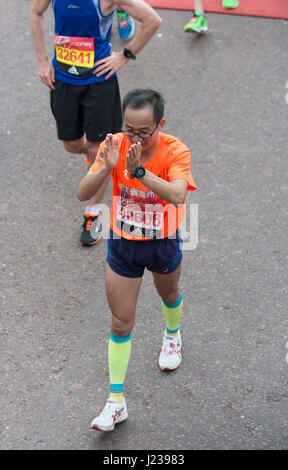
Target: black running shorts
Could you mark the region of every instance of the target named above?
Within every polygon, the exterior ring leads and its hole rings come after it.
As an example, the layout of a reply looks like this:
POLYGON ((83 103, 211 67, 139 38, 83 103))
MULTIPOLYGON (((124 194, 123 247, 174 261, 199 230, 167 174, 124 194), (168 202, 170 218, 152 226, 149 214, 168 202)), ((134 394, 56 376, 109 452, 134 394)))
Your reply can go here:
POLYGON ((116 133, 121 131, 122 123, 122 113, 118 81, 116 76, 105 81, 88 85, 72 85, 56 80, 55 87, 57 89, 51 91, 51 109, 56 121, 58 138, 65 141, 71 141, 79 139, 85 134, 88 141, 93 143, 103 141, 108 133, 116 133))

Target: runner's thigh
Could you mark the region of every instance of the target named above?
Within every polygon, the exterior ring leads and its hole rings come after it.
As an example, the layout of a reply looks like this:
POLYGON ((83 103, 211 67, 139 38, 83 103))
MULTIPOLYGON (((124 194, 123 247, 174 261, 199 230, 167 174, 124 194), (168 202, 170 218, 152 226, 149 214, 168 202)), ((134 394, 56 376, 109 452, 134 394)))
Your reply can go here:
POLYGON ((117 77, 102 82, 89 85, 89 90, 83 98, 81 103, 83 107, 84 127, 86 133, 86 137, 89 142, 102 142, 106 137, 107 133, 117 133, 121 131, 122 123, 122 114, 120 96, 117 77))
POLYGON ((83 116, 81 103, 81 99, 87 90, 87 86, 72 85, 56 80, 55 89, 51 91, 50 101, 52 112, 56 121, 58 139, 66 141, 78 140, 84 135, 83 116))

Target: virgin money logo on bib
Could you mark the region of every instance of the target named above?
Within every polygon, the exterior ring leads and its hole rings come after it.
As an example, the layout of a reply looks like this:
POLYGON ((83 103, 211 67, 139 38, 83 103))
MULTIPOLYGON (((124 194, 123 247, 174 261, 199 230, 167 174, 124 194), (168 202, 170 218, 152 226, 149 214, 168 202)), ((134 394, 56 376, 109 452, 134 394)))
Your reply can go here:
POLYGON ((71 41, 69 37, 63 36, 55 36, 55 46, 65 47, 69 48, 71 44, 71 41))

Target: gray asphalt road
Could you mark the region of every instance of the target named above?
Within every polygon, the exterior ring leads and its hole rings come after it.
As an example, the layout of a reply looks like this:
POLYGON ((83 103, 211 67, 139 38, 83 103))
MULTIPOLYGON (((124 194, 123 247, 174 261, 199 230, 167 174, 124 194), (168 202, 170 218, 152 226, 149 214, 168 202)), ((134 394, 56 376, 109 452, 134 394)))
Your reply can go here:
MULTIPOLYGON (((83 158, 67 154, 57 140, 54 121, 49 108, 49 92, 38 80, 36 59, 28 26, 28 1, 0 0, 2 70, 0 86, 1 96, 1 263, 1 449, 117 450, 122 449, 287 449, 288 428, 287 407, 288 364, 287 285, 288 252, 287 247, 287 116, 288 110, 287 21, 208 14, 209 32, 204 36, 193 36, 181 32, 191 12, 160 10, 164 24, 145 50, 118 75, 122 96, 133 87, 152 87, 161 91, 166 99, 166 132, 176 135, 192 149, 192 172, 199 189, 188 196, 188 204, 199 204, 199 242, 196 250, 185 250, 181 286, 185 304, 181 327, 183 339, 183 364, 172 374, 161 373, 157 365, 164 325, 159 302, 149 273, 145 274, 137 311, 137 323, 133 334, 132 353, 126 383, 129 418, 111 433, 103 434, 89 430, 90 421, 103 407, 108 394, 107 347, 110 330, 110 316, 104 285, 106 246, 104 240, 96 247, 84 249, 78 243, 84 205, 76 200, 76 187, 87 170, 83 158)), ((52 12, 46 18, 47 40, 52 44, 52 12)), ((115 27, 112 41, 115 51, 122 47, 115 27)), ((102 202, 109 204, 110 196, 108 191, 102 202)))

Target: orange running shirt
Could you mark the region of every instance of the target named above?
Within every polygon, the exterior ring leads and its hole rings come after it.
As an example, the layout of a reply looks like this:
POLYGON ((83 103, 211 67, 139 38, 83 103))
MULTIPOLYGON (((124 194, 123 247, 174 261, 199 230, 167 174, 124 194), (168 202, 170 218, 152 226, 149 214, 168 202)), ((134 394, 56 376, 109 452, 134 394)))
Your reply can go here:
MULTIPOLYGON (((186 208, 184 204, 178 208, 158 196, 147 187, 137 178, 131 179, 126 167, 126 157, 131 144, 128 138, 121 133, 114 135, 118 137, 119 159, 118 163, 111 173, 113 185, 112 209, 110 220, 110 227, 118 236, 131 240, 152 240, 172 236, 184 218, 186 208)), ((189 149, 177 138, 164 133, 160 133, 160 141, 154 156, 143 166, 149 171, 166 181, 171 182, 176 179, 184 179, 188 184, 187 190, 194 191, 196 187, 190 171, 191 157, 189 149)), ((104 151, 104 142, 102 142, 94 163, 90 168, 89 173, 97 171, 105 162, 104 151)))

